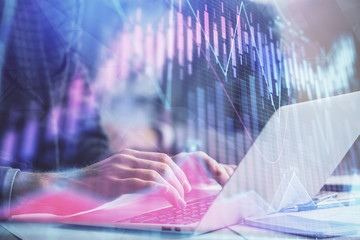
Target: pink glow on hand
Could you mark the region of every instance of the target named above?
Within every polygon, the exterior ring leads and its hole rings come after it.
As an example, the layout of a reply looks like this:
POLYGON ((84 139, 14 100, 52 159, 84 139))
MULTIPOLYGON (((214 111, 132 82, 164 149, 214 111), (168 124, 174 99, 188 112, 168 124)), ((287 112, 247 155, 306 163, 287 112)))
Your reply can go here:
POLYGON ((53 215, 64 216, 69 215, 81 212, 95 208, 105 203, 88 195, 82 195, 81 193, 68 190, 60 191, 54 190, 50 191, 46 192, 40 192, 33 195, 26 196, 28 198, 22 200, 21 204, 17 204, 13 205, 10 212, 10 216, 26 214, 40 213, 55 214, 53 215))
POLYGON ((177 163, 181 169, 182 169, 186 176, 189 181, 189 182, 193 189, 197 186, 205 184, 211 184, 213 183, 212 179, 212 175, 208 168, 202 160, 197 158, 195 154, 187 158, 181 159, 180 159, 177 163))

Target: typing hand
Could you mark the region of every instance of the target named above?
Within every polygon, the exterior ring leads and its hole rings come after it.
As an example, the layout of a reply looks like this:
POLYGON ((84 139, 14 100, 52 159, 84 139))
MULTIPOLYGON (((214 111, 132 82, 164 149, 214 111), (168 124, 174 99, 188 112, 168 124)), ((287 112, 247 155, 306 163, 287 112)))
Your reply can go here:
POLYGON ((150 194, 159 194, 165 198, 173 205, 179 208, 183 208, 187 205, 184 200, 184 193, 190 192, 191 188, 188 177, 198 176, 198 172, 190 172, 187 177, 184 172, 174 161, 175 160, 179 162, 191 160, 202 164, 209 170, 211 174, 220 184, 224 185, 233 171, 233 166, 219 164, 213 159, 203 152, 189 153, 182 153, 170 158, 167 154, 148 152, 144 152, 126 149, 103 160, 87 167, 66 172, 48 173, 41 173, 19 172, 14 183, 12 198, 16 199, 42 189, 51 189, 52 184, 65 183, 67 188, 82 189, 98 194, 107 198, 113 199, 123 194, 130 193, 140 190, 150 189, 150 194))
POLYGON ((104 160, 82 169, 77 172, 75 179, 77 184, 89 190, 110 198, 115 198, 122 194, 129 193, 144 189, 149 189, 158 193, 164 197, 173 205, 179 208, 183 208, 187 205, 184 200, 184 193, 191 192, 191 187, 184 173, 174 162, 168 155, 162 153, 144 152, 128 149, 115 154, 104 160))
POLYGON ((203 152, 194 152, 190 153, 181 153, 171 158, 185 171, 186 175, 191 183, 204 182, 208 181, 208 177, 214 178, 220 185, 224 186, 227 181, 234 171, 236 167, 235 165, 231 165, 221 164, 203 152))

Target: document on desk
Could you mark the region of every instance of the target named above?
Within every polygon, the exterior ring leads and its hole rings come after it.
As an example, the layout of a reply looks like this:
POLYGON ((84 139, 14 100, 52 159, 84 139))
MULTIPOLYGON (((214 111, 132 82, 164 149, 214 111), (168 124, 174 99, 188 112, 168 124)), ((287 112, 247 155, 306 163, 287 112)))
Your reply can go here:
MULTIPOLYGON (((308 211, 285 213, 280 213, 272 214, 262 218, 249 219, 245 220, 245 224, 249 226, 257 227, 279 232, 315 237, 341 236, 352 235, 356 235, 360 234, 360 220, 359 216, 360 210, 360 205, 353 205, 355 206, 332 208, 308 211)), ((229 228, 241 234, 246 234, 241 226, 236 226, 236 225, 229 228)))
POLYGON ((289 215, 293 216, 302 217, 308 219, 323 221, 335 221, 340 223, 355 224, 360 226, 360 204, 352 206, 323 209, 322 209, 307 211, 288 213, 286 214, 289 215))

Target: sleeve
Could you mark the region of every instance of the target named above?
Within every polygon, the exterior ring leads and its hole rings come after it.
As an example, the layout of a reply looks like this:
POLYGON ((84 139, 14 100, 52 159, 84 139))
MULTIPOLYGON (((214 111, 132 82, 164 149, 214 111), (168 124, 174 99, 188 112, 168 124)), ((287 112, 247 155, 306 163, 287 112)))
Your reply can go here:
POLYGON ((4 167, 0 166, 0 184, 1 188, 0 195, 0 200, 2 208, 1 216, 7 216, 9 212, 10 208, 10 203, 12 190, 14 182, 16 176, 20 169, 16 169, 8 167, 4 167))

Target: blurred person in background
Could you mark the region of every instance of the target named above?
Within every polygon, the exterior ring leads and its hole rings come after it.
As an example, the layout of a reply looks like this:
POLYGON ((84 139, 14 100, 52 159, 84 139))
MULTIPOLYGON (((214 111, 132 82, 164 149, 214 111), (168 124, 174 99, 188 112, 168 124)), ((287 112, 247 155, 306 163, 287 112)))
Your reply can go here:
POLYGON ((163 153, 139 151, 126 149, 116 152, 111 151, 107 137, 101 126, 98 111, 90 88, 91 78, 81 56, 79 39, 81 32, 80 25, 84 1, 80 0, 62 1, 23 0, 19 1, 6 0, 0 3, 0 13, 1 25, 9 28, 8 36, 1 43, 4 50, 1 79, 0 91, 0 199, 5 211, 8 211, 11 205, 19 204, 32 193, 49 188, 58 183, 65 184, 66 188, 86 190, 108 200, 113 199, 123 194, 145 189, 151 189, 165 197, 170 203, 180 208, 185 208, 184 194, 192 190, 187 176, 176 163, 178 159, 193 159, 203 162, 217 182, 223 185, 232 173, 233 167, 220 164, 203 152, 191 153, 183 153, 172 157, 163 153))

